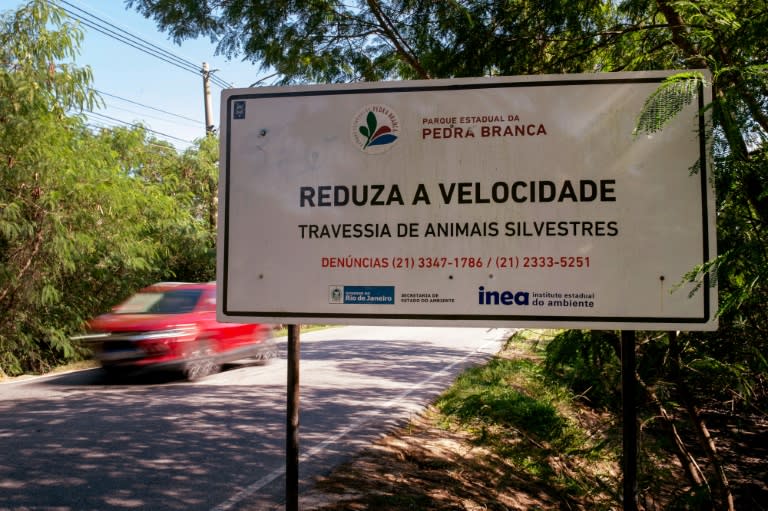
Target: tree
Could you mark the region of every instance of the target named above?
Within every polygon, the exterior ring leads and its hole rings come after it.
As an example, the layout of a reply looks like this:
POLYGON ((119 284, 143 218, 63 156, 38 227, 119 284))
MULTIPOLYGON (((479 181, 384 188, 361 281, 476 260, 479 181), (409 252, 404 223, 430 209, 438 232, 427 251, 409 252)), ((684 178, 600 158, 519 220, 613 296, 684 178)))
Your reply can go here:
POLYGON ((181 154, 168 144, 148 139, 145 131, 141 129, 104 131, 101 136, 109 139, 119 158, 121 167, 135 181, 152 188, 172 204, 172 211, 150 208, 145 211, 144 224, 152 229, 146 235, 158 242, 157 248, 161 256, 156 278, 186 281, 210 281, 215 279, 215 252, 218 182, 218 138, 210 135, 197 140, 194 145, 181 154))
POLYGON ((178 41, 205 35, 218 43, 217 52, 232 57, 243 57, 280 74, 283 83, 370 81, 397 78, 411 79, 592 70, 595 66, 590 61, 590 48, 596 44, 597 33, 608 21, 606 3, 593 0, 574 0, 437 2, 430 0, 360 0, 353 2, 334 0, 259 0, 248 2, 177 0, 126 0, 127 5, 156 20, 160 28, 167 31, 178 41))
MULTIPOLYGON (((61 143, 79 128, 77 119, 66 116, 68 110, 92 105, 96 98, 86 89, 91 71, 56 62, 71 56, 80 35, 71 25, 61 24, 60 13, 42 1, 25 6, 12 17, 3 19, 0 34, 1 69, 0 94, 0 112, 2 116, 0 146, 2 170, 0 196, 0 254, 2 264, 0 268, 0 342, 3 367, 16 371, 20 370, 17 352, 22 350, 30 335, 22 325, 29 320, 32 312, 26 306, 31 303, 43 309, 58 300, 59 294, 51 274, 40 270, 44 265, 58 266, 58 271, 71 267, 73 262, 70 256, 74 248, 68 235, 71 219, 62 208, 61 197, 79 192, 76 180, 79 163, 71 158, 71 148, 61 143), (67 171, 54 177, 52 170, 60 158, 69 156, 70 160, 67 171), (45 27, 48 22, 60 25, 60 30, 49 32, 45 27), (18 339, 11 333, 12 329, 18 332, 18 339)), ((52 347, 68 351, 57 339, 52 339, 52 347)))
POLYGON ((183 255, 183 259, 175 265, 175 272, 183 280, 200 281, 215 280, 218 209, 218 172, 219 144, 218 137, 210 134, 197 141, 196 145, 182 153, 177 169, 180 175, 180 194, 183 198, 183 206, 189 215, 189 229, 187 235, 178 237, 180 245, 176 252, 183 255))
POLYGON ((78 357, 78 348, 68 337, 81 329, 83 320, 115 303, 136 287, 169 272, 164 265, 164 236, 188 224, 189 215, 155 183, 137 177, 137 172, 148 164, 129 157, 150 145, 141 129, 92 133, 78 113, 97 104, 98 99, 90 88, 90 70, 67 62, 74 57, 82 34, 64 18, 60 10, 45 0, 35 0, 0 19, 0 268, 0 371, 11 374, 43 370, 59 362, 78 357))

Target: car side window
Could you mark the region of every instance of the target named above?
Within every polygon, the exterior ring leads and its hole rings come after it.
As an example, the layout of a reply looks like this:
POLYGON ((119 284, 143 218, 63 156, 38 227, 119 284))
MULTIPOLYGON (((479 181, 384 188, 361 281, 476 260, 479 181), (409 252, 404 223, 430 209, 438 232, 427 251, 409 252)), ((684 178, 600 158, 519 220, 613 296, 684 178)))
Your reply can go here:
POLYGON ((200 296, 200 291, 181 291, 171 291, 164 293, 163 297, 150 308, 149 312, 157 314, 180 314, 192 312, 194 310, 200 296))
POLYGON ((202 311, 211 312, 216 312, 216 295, 215 290, 211 291, 207 291, 204 295, 201 301, 201 305, 200 307, 202 311))

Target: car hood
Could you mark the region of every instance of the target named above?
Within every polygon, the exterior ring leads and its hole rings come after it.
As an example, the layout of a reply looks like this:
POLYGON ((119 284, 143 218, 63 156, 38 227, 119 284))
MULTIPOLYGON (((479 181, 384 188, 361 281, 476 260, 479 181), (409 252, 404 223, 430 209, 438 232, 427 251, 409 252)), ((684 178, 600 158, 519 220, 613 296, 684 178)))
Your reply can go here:
POLYGON ((115 332, 138 331, 156 331, 174 328, 181 325, 192 325, 196 323, 192 315, 186 314, 169 315, 165 314, 106 314, 91 320, 88 324, 89 330, 96 332, 115 332))

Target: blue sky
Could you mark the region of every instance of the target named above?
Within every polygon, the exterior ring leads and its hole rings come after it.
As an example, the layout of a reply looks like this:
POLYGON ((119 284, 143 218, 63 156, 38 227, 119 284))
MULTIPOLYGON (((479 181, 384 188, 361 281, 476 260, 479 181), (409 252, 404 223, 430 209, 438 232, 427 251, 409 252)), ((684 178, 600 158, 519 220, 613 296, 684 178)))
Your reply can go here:
MULTIPOLYGON (((140 122, 156 132, 156 138, 171 142, 181 151, 191 144, 176 139, 191 141, 204 135, 204 112, 203 85, 201 76, 179 68, 85 26, 81 26, 85 35, 80 48, 80 55, 76 61, 78 65, 91 67, 94 79, 93 88, 106 94, 102 96, 107 106, 97 112, 103 116, 93 116, 91 121, 104 125, 121 125, 105 116, 129 123, 140 122), (138 103, 187 118, 183 119, 134 104, 138 103), (135 103, 112 97, 117 96, 135 103)), ((231 60, 215 55, 215 43, 203 38, 177 45, 166 34, 159 32, 154 21, 146 19, 135 11, 126 9, 122 0, 66 0, 69 4, 94 15, 177 56, 201 66, 206 61, 218 77, 236 87, 246 87, 263 77, 257 65, 235 58, 231 60)), ((211 84, 214 124, 218 129, 221 87, 211 84)), ((26 2, 18 0, 0 0, 0 12, 14 11, 26 2)), ((62 5, 72 12, 80 13, 68 5, 62 5)))

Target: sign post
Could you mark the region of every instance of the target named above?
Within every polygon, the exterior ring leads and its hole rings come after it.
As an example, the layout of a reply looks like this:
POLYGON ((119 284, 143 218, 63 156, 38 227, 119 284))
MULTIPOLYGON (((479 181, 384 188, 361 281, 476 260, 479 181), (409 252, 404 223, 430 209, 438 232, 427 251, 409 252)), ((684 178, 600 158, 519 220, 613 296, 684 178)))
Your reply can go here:
POLYGON ((300 361, 300 325, 288 325, 288 334, 287 357, 288 361, 287 382, 286 444, 286 511, 298 511, 299 507, 298 489, 299 475, 299 419, 300 385, 299 367, 300 361))
POLYGON ((638 443, 636 382, 635 377, 636 366, 635 345, 635 339, 636 335, 634 331, 622 330, 621 335, 622 396, 622 441, 623 509, 625 511, 637 511, 638 507, 637 496, 638 491, 637 482, 638 443))

